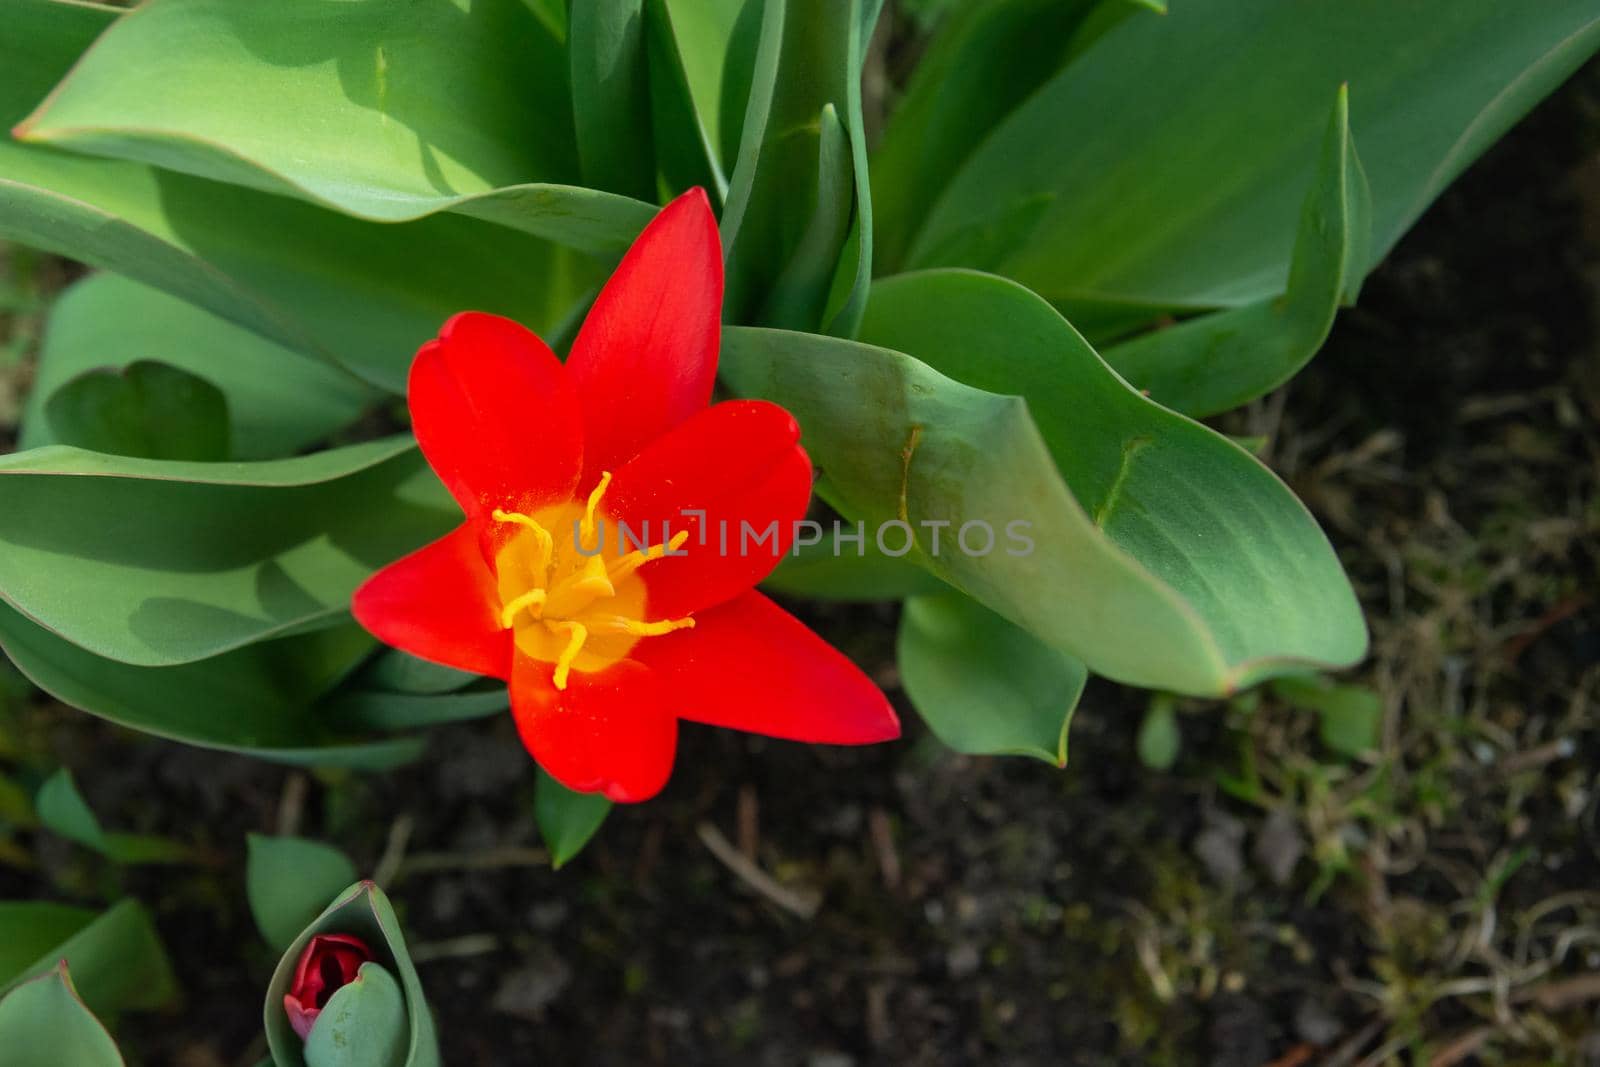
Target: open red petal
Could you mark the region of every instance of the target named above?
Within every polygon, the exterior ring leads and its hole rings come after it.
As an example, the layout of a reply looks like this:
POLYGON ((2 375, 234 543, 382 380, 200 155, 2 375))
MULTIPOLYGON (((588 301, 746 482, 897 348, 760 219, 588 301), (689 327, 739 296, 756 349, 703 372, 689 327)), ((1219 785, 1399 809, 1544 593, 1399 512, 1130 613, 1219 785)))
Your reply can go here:
POLYGON ((696 187, 671 202, 643 230, 597 298, 574 343, 566 365, 583 404, 586 433, 584 485, 592 484, 603 470, 615 470, 654 439, 709 403, 716 371, 723 289, 722 249, 716 223, 704 191, 696 187))
POLYGON ((576 394, 560 362, 536 334, 510 319, 479 312, 465 312, 449 319, 439 336, 420 349, 410 371, 408 398, 416 436, 427 459, 470 518, 498 507, 526 511, 572 496, 583 461, 582 418, 576 394))
POLYGON ((460 669, 505 678, 510 674, 512 643, 511 632, 500 627, 496 616, 499 601, 493 578, 479 550, 479 534, 471 522, 379 571, 358 588, 352 599, 352 611, 358 621, 378 639, 425 659, 460 669))
POLYGON ((513 715, 525 747, 542 768, 563 785, 580 792, 599 792, 618 803, 644 801, 658 793, 668 780, 674 760, 677 734, 677 720, 665 711, 659 687, 648 668, 625 660, 597 673, 571 672, 565 691, 554 688, 551 664, 516 655, 510 687, 513 715))
POLYGON ((677 617, 718 604, 745 591, 769 574, 792 544, 796 522, 804 516, 812 488, 812 465, 798 442, 799 429, 791 414, 767 401, 724 401, 701 411, 660 438, 615 473, 604 503, 615 524, 607 537, 621 536, 623 524, 632 536, 660 543, 666 529, 690 532, 682 555, 651 561, 640 571, 648 588, 648 610, 651 618, 677 617), (704 512, 704 517, 683 515, 685 511, 704 512))
POLYGON ((686 720, 803 742, 846 745, 876 743, 900 736, 899 720, 883 693, 857 666, 799 621, 760 593, 751 591, 696 617, 696 627, 638 643, 632 657, 652 669, 675 714, 686 720))

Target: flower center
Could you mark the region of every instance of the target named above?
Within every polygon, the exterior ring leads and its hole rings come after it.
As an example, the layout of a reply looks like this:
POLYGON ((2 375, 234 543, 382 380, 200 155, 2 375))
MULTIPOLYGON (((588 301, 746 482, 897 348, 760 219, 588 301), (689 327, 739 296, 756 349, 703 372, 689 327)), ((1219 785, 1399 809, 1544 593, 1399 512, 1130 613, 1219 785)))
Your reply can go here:
POLYGON ((672 536, 670 541, 628 551, 633 532, 619 524, 609 524, 598 508, 612 477, 607 471, 583 504, 573 501, 546 508, 532 515, 496 509, 493 520, 516 528, 495 556, 503 628, 515 630, 514 639, 522 653, 555 665, 553 684, 565 690, 571 670, 598 671, 625 657, 640 639, 695 626, 693 617, 645 621, 646 587, 638 569, 680 548, 689 536, 686 530, 672 536))

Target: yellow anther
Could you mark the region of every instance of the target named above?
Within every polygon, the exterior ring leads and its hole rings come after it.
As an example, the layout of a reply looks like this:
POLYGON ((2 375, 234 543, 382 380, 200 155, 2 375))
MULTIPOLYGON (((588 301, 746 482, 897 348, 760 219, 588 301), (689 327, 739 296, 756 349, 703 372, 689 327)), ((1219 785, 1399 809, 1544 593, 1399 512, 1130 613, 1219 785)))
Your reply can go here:
POLYGON ((596 532, 595 512, 611 480, 611 472, 602 472, 601 479, 589 496, 586 504, 585 513, 580 526, 581 540, 586 548, 596 532))
POLYGON ((631 574, 646 563, 664 557, 670 552, 677 552, 688 539, 690 535, 688 531, 679 531, 666 544, 653 546, 645 551, 636 550, 616 560, 611 566, 609 571, 612 582, 617 582, 631 574))
POLYGON ((687 617, 649 622, 616 615, 592 618, 592 624, 597 628, 603 627, 607 632, 624 633, 640 637, 662 636, 680 629, 686 629, 695 627, 695 620, 691 617, 687 617))
POLYGON ((548 535, 543 526, 535 519, 522 513, 508 511, 501 509, 496 509, 491 513, 494 520, 498 522, 511 523, 524 526, 537 532, 548 535))
POLYGON ((554 631, 567 631, 570 635, 568 642, 558 657, 553 675, 553 682, 558 690, 565 690, 572 665, 587 639, 588 631, 583 624, 569 620, 547 620, 546 625, 554 631))
POLYGON ((546 599, 546 591, 541 588, 534 588, 515 598, 503 606, 500 618, 502 628, 508 629, 512 628, 517 615, 523 610, 531 607, 535 609, 532 614, 535 619, 539 618, 546 599))
POLYGON ((499 624, 512 632, 520 652, 552 665, 552 682, 559 691, 567 689, 573 671, 599 671, 628 656, 636 640, 669 634, 696 625, 691 617, 646 621, 647 590, 634 572, 647 563, 681 551, 691 534, 682 530, 663 543, 626 554, 622 541, 609 554, 605 551, 601 505, 613 475, 604 471, 586 500, 555 504, 532 515, 501 509, 492 511, 494 521, 518 527, 509 537, 498 538, 494 565, 501 599, 499 624), (569 547, 564 536, 551 534, 573 526, 577 544, 569 547))

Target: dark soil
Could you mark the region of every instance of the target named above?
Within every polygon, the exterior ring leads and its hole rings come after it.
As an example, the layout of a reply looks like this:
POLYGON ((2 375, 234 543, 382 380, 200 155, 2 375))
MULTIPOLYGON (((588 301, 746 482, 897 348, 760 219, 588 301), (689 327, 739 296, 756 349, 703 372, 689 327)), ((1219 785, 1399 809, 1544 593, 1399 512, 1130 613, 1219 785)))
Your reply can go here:
POLYGON ((1185 706, 1183 755, 1171 773, 1147 771, 1134 755, 1143 696, 1096 683, 1072 724, 1071 766, 954 756, 928 737, 894 686, 891 608, 799 609, 889 686, 908 722, 905 742, 867 750, 822 750, 686 726, 675 778, 657 802, 617 811, 588 850, 561 872, 531 860, 533 770, 505 719, 440 731, 425 764, 381 777, 315 776, 299 806, 292 771, 145 739, 49 705, 26 716, 118 828, 163 831, 216 849, 216 869, 107 871, 48 834, 30 842, 42 866, 28 875, 0 864, 0 895, 93 899, 118 879, 154 909, 188 993, 182 1012, 123 1020, 122 1045, 145 1064, 249 1064, 260 1058, 260 995, 273 963, 243 907, 244 833, 289 828, 339 843, 370 871, 386 852, 405 857, 390 884, 438 1017, 447 1064, 1107 1064, 1506 1063, 1600 1063, 1600 1017, 1579 976, 1599 970, 1596 843, 1600 634, 1600 330, 1600 67, 1591 66, 1472 170, 1388 259, 1310 371, 1229 428, 1274 432, 1271 459, 1320 516, 1355 578, 1374 625, 1375 657, 1350 680, 1377 688, 1388 711, 1379 753, 1348 763, 1321 745, 1310 715, 1266 701, 1185 706), (742 846, 780 883, 821 893, 821 909, 806 921, 747 888, 700 840, 702 823, 742 846), (1224 787, 1253 768, 1254 790, 1224 787))

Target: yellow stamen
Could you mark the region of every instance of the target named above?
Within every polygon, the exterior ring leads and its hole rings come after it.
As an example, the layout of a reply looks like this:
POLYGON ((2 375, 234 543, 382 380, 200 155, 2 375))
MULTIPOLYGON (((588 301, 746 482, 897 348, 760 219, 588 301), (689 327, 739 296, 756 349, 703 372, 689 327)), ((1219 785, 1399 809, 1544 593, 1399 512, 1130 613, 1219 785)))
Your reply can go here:
POLYGON ((646 563, 664 557, 670 552, 676 552, 688 539, 690 535, 688 531, 679 531, 666 544, 653 546, 644 552, 636 550, 618 559, 610 566, 609 573, 611 579, 614 584, 631 574, 646 563))
POLYGON ((541 577, 545 577, 554 553, 554 543, 552 534, 534 518, 523 514, 496 509, 492 514, 496 522, 511 523, 525 527, 533 533, 537 544, 537 554, 534 568, 534 573, 541 577))
POLYGON ((545 625, 556 631, 567 631, 570 635, 568 643, 558 657, 553 675, 553 682, 558 690, 565 690, 572 665, 587 639, 588 631, 583 624, 569 620, 547 620, 545 625))
POLYGON ((617 615, 592 617, 591 625, 597 629, 603 628, 607 632, 624 633, 640 637, 662 636, 680 629, 693 628, 696 623, 692 617, 686 617, 648 622, 617 615))
POLYGON ((596 532, 595 512, 611 480, 611 472, 602 472, 601 479, 587 499, 584 517, 581 522, 580 531, 582 543, 587 547, 590 539, 594 537, 596 532))
POLYGON ((500 509, 491 512, 495 521, 518 527, 513 536, 498 539, 494 564, 500 598, 500 626, 512 630, 521 653, 553 665, 552 682, 559 691, 567 689, 573 671, 599 671, 627 656, 636 641, 695 626, 692 617, 646 621, 647 597, 644 580, 634 574, 645 564, 671 554, 680 554, 691 533, 683 530, 660 544, 629 553, 621 540, 609 556, 605 551, 601 505, 613 475, 604 471, 584 502, 573 501, 552 505, 532 515, 500 509), (575 526, 576 544, 569 548, 565 539, 551 534, 575 526))
POLYGON ((530 613, 534 619, 540 618, 547 594, 543 588, 534 588, 515 598, 503 606, 500 618, 502 628, 509 629, 513 627, 516 616, 524 609, 531 607, 535 609, 530 613))

